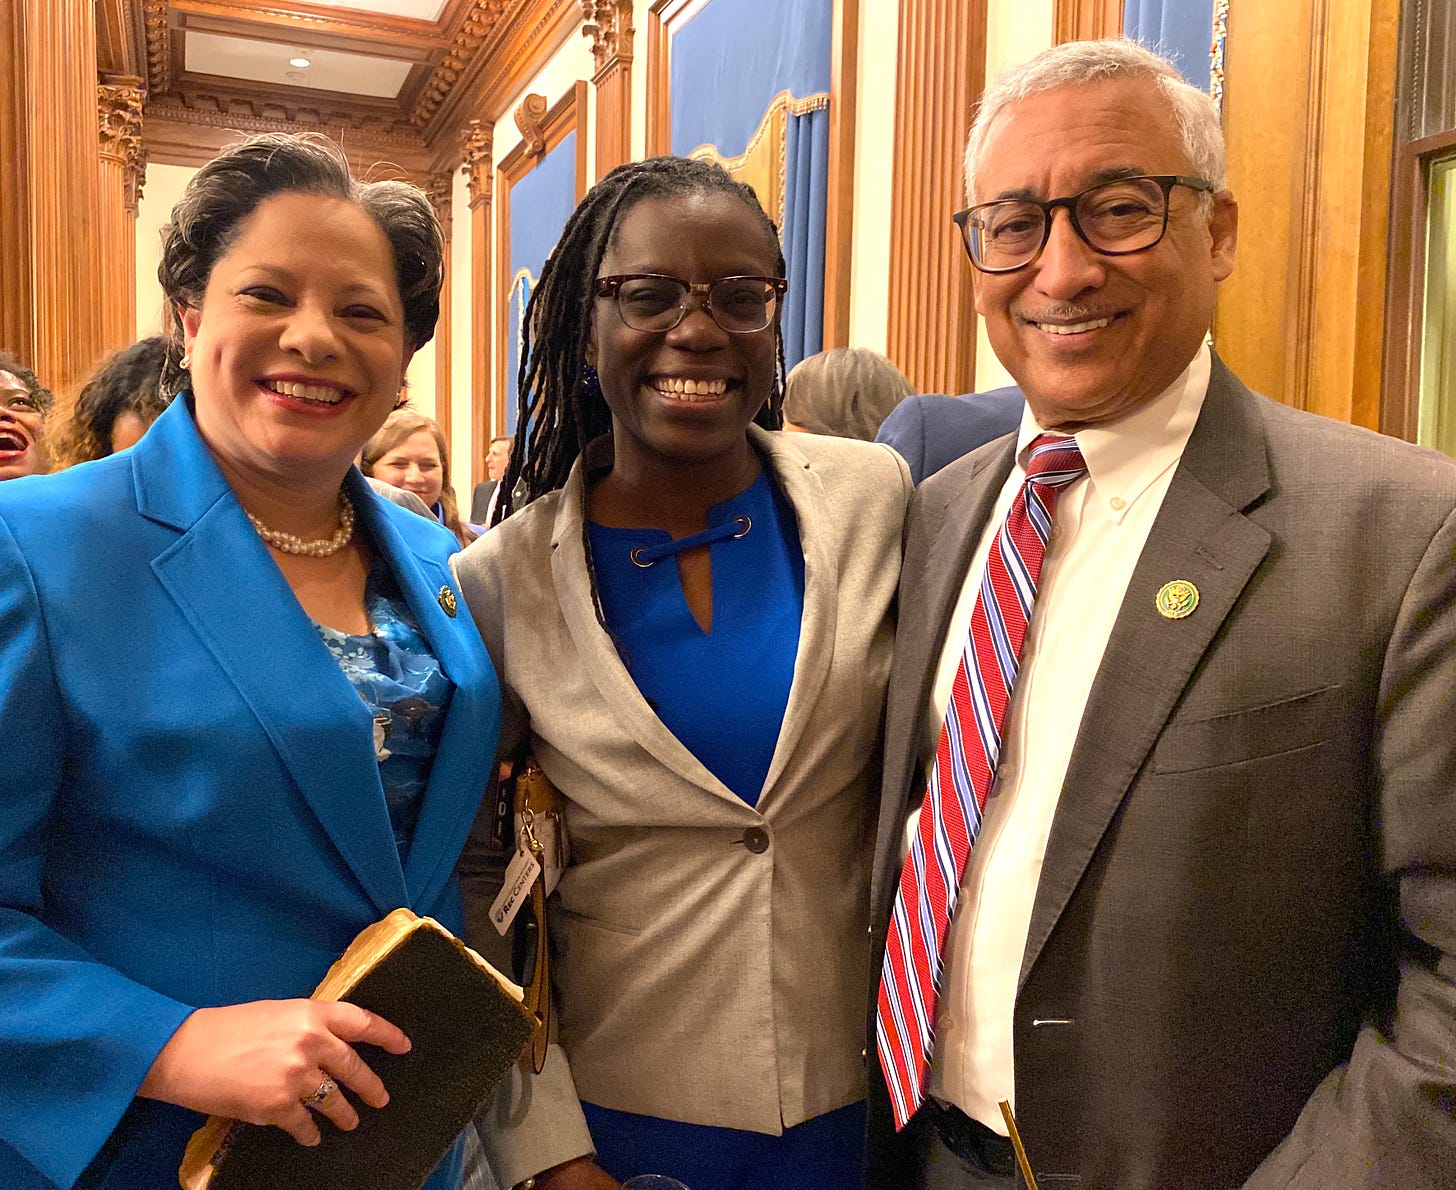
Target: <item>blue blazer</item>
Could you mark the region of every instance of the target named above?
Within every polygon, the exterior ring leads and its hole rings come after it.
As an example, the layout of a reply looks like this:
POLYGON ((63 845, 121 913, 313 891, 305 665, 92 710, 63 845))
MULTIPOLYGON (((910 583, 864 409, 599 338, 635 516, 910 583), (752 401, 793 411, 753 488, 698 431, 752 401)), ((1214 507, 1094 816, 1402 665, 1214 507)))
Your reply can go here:
MULTIPOLYGON (((469 614, 446 615, 454 539, 443 527, 375 497, 356 470, 345 481, 360 523, 385 558, 455 688, 407 862, 400 864, 379 779, 369 712, 320 640, 197 433, 187 399, 178 399, 134 449, 60 474, 0 484, 0 719, 7 737, 0 787, 0 1185, 12 1190, 74 1185, 173 1190, 184 1143, 203 1118, 180 1108, 132 1098, 159 1050, 194 1007, 307 995, 359 930, 400 905, 462 927, 454 866, 490 775, 498 730, 500 687, 469 614)), ((427 1183, 432 1188, 458 1184, 457 1153, 427 1183)))
POLYGON ((1025 402, 1019 389, 1015 386, 956 396, 928 394, 908 396, 888 416, 876 436, 876 441, 889 445, 906 460, 916 485, 950 463, 982 445, 1018 430, 1025 402))

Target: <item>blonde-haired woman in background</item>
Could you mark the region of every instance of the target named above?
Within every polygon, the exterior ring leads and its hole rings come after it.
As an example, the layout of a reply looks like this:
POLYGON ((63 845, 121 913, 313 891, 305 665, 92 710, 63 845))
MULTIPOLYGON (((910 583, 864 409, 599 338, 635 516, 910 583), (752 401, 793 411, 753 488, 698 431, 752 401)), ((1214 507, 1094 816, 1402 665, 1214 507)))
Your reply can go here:
POLYGON ((366 446, 362 456, 361 469, 364 474, 415 494, 429 507, 439 521, 453 533, 462 546, 470 544, 483 531, 482 527, 468 523, 461 518, 449 471, 448 452, 442 431, 434 420, 408 408, 394 410, 366 446))

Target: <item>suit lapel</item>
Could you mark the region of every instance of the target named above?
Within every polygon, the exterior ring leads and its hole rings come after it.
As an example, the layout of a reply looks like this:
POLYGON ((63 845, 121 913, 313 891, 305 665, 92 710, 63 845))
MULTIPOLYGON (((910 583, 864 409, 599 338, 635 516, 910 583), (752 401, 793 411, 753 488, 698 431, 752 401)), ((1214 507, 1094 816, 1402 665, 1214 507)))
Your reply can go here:
POLYGON ((749 431, 751 443, 764 455, 773 476, 794 512, 804 560, 804 604, 790 693, 764 787, 767 793, 759 808, 764 811, 796 749, 829 674, 838 620, 839 567, 822 519, 813 513, 824 506, 821 480, 808 461, 782 434, 772 434, 753 425, 749 431))
POLYGON ((899 614, 886 724, 886 769, 877 836, 872 905, 884 905, 885 882, 898 879, 902 828, 913 801, 924 790, 926 713, 953 613, 962 592, 975 550, 1016 457, 1015 437, 992 443, 946 468, 917 490, 912 503, 899 598, 899 614))
POLYGON ((444 672, 454 685, 413 836, 404 873, 409 903, 423 909, 431 905, 449 879, 484 792, 496 746, 499 686, 446 563, 413 552, 398 530, 384 502, 371 491, 358 473, 352 471, 345 483, 376 548, 384 554, 407 601, 444 672), (453 598, 457 613, 451 618, 444 606, 453 598))
POLYGON ((1254 399, 1215 356, 1207 398, 1134 572, 1088 699, 1062 789, 1044 859, 1019 981, 1024 983, 1113 818, 1203 656, 1270 547, 1269 534, 1242 514, 1269 489, 1264 433, 1254 399), (1200 593, 1196 611, 1182 620, 1165 619, 1156 609, 1155 597, 1164 584, 1174 580, 1190 580, 1200 593))
POLYGON ((372 748, 369 712, 327 652, 197 434, 184 398, 177 400, 132 453, 140 513, 179 530, 179 538, 153 560, 152 569, 191 626, 200 645, 212 655, 252 711, 336 849, 382 914, 404 904, 405 890, 372 748), (340 732, 340 723, 354 724, 354 731, 340 732))

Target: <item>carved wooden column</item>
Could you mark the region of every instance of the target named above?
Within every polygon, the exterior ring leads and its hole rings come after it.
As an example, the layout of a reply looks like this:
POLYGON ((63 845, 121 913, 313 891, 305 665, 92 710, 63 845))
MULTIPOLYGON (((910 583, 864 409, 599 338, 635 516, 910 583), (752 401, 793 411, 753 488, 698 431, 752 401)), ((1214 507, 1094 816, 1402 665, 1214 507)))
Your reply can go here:
POLYGON ((116 350, 133 342, 136 336, 135 228, 140 194, 145 177, 145 155, 141 141, 143 103, 146 93, 141 78, 126 75, 105 75, 97 90, 100 149, 100 202, 95 223, 99 234, 99 251, 96 261, 98 293, 105 296, 101 303, 101 338, 105 350, 116 350))
POLYGON ((0 39, 0 162, 0 284, 0 322, 6 342, 54 391, 70 391, 83 379, 102 350, 101 306, 116 295, 103 293, 97 284, 99 165, 96 149, 96 40, 94 4, 89 0, 11 0, 0 6, 0 28, 8 35, 0 39))
POLYGON ((493 428, 491 424, 492 329, 490 316, 493 285, 491 238, 492 230, 491 207, 493 176, 493 122, 471 120, 461 136, 462 171, 467 176, 470 208, 471 286, 471 419, 470 442, 472 476, 483 459, 493 428))
POLYGON ((596 70, 593 80, 596 90, 596 146, 595 178, 599 179, 613 168, 631 159, 631 71, 633 56, 632 0, 579 0, 584 19, 583 34, 590 37, 596 70))
POLYGON ((453 406, 451 386, 452 303, 451 260, 453 170, 428 174, 425 190, 440 222, 444 239, 443 271, 439 313, 435 336, 435 386, 436 396, 435 419, 445 438, 448 451, 452 438, 453 406))
POLYGON ((983 88, 986 45, 986 0, 901 0, 891 223, 890 292, 887 352, 922 392, 964 393, 974 390, 976 329, 970 266, 950 216, 964 204, 962 157, 974 103, 983 88))

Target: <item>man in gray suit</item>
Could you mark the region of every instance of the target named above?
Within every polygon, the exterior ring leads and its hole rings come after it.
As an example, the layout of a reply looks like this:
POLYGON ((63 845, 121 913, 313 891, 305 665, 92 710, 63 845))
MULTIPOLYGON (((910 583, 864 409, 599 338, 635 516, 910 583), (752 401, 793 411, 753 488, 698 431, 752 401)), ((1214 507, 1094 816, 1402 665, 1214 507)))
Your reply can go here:
POLYGON ((951 464, 916 490, 907 529, 873 894, 877 979, 872 992, 870 1175, 875 1190, 1018 1185, 999 1101, 1010 1100, 1042 1190, 1194 1190, 1235 1187, 1453 1187, 1456 1177, 1456 469, 1442 456, 1277 404, 1249 392, 1205 344, 1218 283, 1232 270, 1237 226, 1215 107, 1162 60, 1128 42, 1063 44, 1004 77, 984 96, 967 148, 966 244, 991 342, 1029 402, 1019 433, 951 464))

